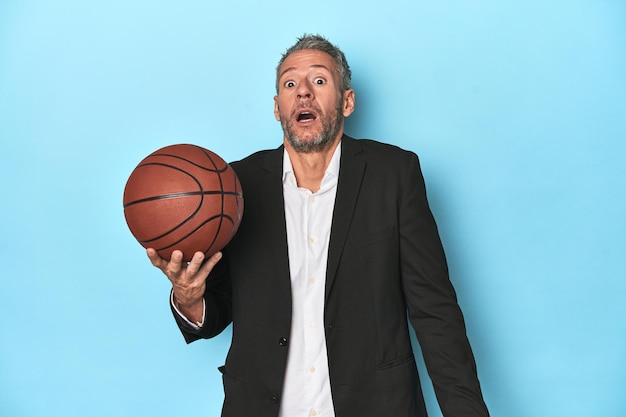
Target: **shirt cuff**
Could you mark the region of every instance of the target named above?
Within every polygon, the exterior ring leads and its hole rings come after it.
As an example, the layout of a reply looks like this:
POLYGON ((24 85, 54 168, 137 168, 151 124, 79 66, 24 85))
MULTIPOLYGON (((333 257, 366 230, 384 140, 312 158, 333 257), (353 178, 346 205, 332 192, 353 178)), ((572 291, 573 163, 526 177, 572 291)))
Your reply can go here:
POLYGON ((203 326, 205 319, 206 306, 204 298, 202 299, 203 303, 203 314, 201 322, 193 322, 188 319, 184 314, 182 314, 178 307, 177 303, 174 298, 174 293, 172 289, 170 296, 170 302, 173 308, 178 315, 188 324, 195 330, 199 330, 203 326))

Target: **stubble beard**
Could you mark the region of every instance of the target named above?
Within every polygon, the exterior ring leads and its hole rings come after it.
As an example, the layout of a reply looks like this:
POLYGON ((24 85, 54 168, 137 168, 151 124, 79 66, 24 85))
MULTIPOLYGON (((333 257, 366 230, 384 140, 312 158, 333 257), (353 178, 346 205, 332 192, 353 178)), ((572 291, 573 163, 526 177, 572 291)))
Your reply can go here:
POLYGON ((317 135, 309 131, 307 127, 301 135, 296 134, 294 127, 295 122, 293 118, 282 118, 281 123, 285 137, 290 145, 296 152, 305 153, 311 153, 320 152, 326 149, 333 143, 341 128, 343 120, 342 107, 341 99, 332 113, 327 116, 322 116, 322 129, 317 135))

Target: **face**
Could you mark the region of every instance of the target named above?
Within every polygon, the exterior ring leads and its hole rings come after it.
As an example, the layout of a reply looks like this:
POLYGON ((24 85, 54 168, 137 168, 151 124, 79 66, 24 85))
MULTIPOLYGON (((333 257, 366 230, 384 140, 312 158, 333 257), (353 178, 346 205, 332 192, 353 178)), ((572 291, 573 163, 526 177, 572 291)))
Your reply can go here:
POLYGON ((344 118, 350 115, 354 108, 354 90, 340 91, 339 84, 339 75, 332 57, 324 52, 316 50, 302 50, 293 53, 286 58, 279 71, 278 90, 278 95, 274 97, 274 113, 277 120, 281 122, 284 133, 286 144, 298 152, 308 153, 324 151, 343 134, 343 126, 344 118))

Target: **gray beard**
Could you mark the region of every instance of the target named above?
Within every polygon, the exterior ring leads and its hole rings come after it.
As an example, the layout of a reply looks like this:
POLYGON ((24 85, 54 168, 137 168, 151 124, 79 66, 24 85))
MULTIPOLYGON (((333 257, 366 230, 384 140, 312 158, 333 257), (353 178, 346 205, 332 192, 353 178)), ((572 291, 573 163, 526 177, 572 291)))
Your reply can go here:
POLYGON ((307 141, 303 138, 296 135, 293 128, 294 123, 293 118, 281 123, 284 134, 292 148, 297 152, 302 153, 310 153, 321 152, 330 146, 334 141, 341 128, 343 117, 341 110, 341 101, 335 110, 334 120, 331 115, 322 119, 322 131, 316 136, 307 141))

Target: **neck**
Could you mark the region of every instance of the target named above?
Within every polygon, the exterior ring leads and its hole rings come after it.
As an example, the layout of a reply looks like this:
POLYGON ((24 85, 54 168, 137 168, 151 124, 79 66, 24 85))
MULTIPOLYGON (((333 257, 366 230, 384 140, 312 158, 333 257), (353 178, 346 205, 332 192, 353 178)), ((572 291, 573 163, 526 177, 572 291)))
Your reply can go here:
POLYGON ((284 144, 292 165, 298 186, 309 190, 314 193, 320 189, 323 178, 335 151, 340 142, 341 135, 338 135, 336 139, 323 150, 318 152, 305 153, 296 151, 291 147, 285 138, 284 144))

